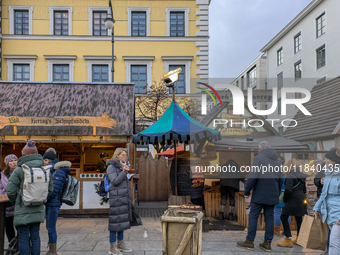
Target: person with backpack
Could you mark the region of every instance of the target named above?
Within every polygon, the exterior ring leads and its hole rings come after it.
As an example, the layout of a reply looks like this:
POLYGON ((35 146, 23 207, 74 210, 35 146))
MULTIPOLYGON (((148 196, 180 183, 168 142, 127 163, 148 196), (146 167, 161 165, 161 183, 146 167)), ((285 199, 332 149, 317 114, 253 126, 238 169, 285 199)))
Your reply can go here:
POLYGON ((43 157, 37 153, 38 151, 34 141, 29 140, 22 150, 22 156, 17 163, 17 167, 13 172, 8 181, 6 189, 7 195, 11 203, 15 205, 13 225, 17 228, 19 236, 19 247, 20 255, 40 255, 40 249, 41 243, 39 233, 40 225, 45 219, 45 210, 43 201, 36 202, 28 201, 27 194, 29 191, 32 198, 39 198, 45 201, 45 196, 53 192, 53 184, 51 176, 48 169, 43 169, 43 157), (28 175, 23 173, 30 173, 31 170, 34 173, 41 173, 44 178, 37 176, 40 179, 34 183, 29 183, 24 177, 28 175), (41 189, 28 189, 32 186, 38 184, 44 188, 41 189), (30 250, 30 242, 31 244, 31 253, 30 250))
POLYGON ((61 197, 63 190, 64 185, 67 177, 70 173, 71 161, 60 161, 54 165, 54 172, 52 176, 53 182, 53 192, 48 196, 47 201, 45 205, 46 219, 46 228, 48 232, 49 242, 48 241, 49 251, 44 255, 57 255, 57 235, 56 226, 58 215, 59 210, 62 204, 61 197))
POLYGON ((109 215, 109 224, 108 228, 110 232, 110 236, 109 238, 110 244, 110 248, 109 255, 118 254, 122 254, 121 251, 126 252, 132 252, 132 250, 126 246, 123 240, 124 238, 124 230, 131 228, 130 222, 132 218, 132 211, 131 192, 129 179, 127 178, 127 174, 129 170, 129 166, 127 164, 127 150, 124 148, 117 148, 114 153, 113 158, 106 161, 107 167, 107 176, 108 180, 111 184, 109 190, 109 202, 110 206, 109 215))
POLYGON ((47 149, 43 156, 44 161, 44 165, 51 165, 51 175, 53 174, 54 170, 54 165, 59 162, 58 158, 57 157, 56 150, 53 148, 51 147, 47 149))
MULTIPOLYGON (((10 154, 5 157, 4 161, 6 165, 5 169, 1 172, 0 191, 0 195, 7 195, 6 191, 7 183, 8 185, 8 180, 16 167, 17 167, 17 163, 18 159, 16 155, 12 154, 10 154)), ((14 206, 11 206, 6 208, 6 217, 5 221, 6 229, 6 233, 8 240, 9 244, 15 237, 15 230, 13 225, 14 213, 14 206)))
POLYGON ((304 215, 307 214, 307 204, 305 203, 306 185, 306 181, 307 175, 302 172, 303 167, 300 161, 296 159, 289 159, 284 165, 288 170, 288 172, 285 181, 285 188, 284 192, 283 201, 285 204, 282 210, 281 219, 284 231, 284 239, 276 244, 281 247, 293 247, 293 244, 296 244, 303 218, 304 215), (297 229, 297 237, 293 240, 292 237, 288 220, 289 216, 294 216, 296 221, 297 229))

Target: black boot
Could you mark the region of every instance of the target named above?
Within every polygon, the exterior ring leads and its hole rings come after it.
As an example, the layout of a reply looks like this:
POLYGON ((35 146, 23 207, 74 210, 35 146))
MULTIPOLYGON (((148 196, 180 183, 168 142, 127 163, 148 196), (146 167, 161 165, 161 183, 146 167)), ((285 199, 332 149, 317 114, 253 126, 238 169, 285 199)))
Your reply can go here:
POLYGON ((229 213, 229 219, 230 221, 234 221, 234 217, 232 213, 229 213))
POLYGON ((219 212, 219 220, 223 220, 224 218, 224 212, 219 212))
POLYGON ((271 252, 272 251, 271 248, 271 241, 265 240, 264 242, 259 244, 259 247, 267 252, 271 252))
POLYGON ((250 240, 246 239, 244 242, 239 241, 238 243, 237 241, 237 246, 241 248, 244 248, 249 250, 253 250, 255 249, 254 244, 254 240, 250 240))

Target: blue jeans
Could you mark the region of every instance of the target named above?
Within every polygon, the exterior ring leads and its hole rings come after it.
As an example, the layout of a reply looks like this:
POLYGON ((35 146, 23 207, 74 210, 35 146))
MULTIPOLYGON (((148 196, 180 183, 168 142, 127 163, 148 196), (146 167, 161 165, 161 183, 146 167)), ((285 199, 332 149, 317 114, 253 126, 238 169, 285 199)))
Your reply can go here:
POLYGON ((51 244, 55 244, 57 241, 57 237, 56 224, 60 207, 51 207, 47 206, 45 207, 46 219, 46 228, 48 232, 49 242, 51 244))
POLYGON ((19 247, 20 255, 30 255, 28 254, 35 255, 40 255, 40 237, 39 235, 40 223, 30 223, 32 224, 22 225, 18 226, 17 228, 19 236, 19 247), (29 243, 31 240, 31 254, 30 251, 30 247, 29 243))
POLYGON ((110 243, 116 243, 116 240, 118 239, 118 241, 123 241, 124 238, 123 231, 117 231, 119 232, 111 231, 110 232, 109 239, 110 243), (117 234, 118 234, 118 238, 117 238, 117 234))
MULTIPOLYGON (((282 208, 280 207, 274 207, 274 220, 275 226, 280 227, 281 225, 281 214, 282 208)), ((290 226, 291 223, 291 219, 289 215, 288 222, 290 226)))
POLYGON ((273 240, 274 224, 274 205, 271 205, 259 204, 251 202, 251 206, 249 216, 248 233, 246 239, 249 240, 254 240, 256 235, 257 225, 259 214, 260 214, 262 209, 264 210, 265 226, 265 235, 264 240, 269 241, 273 240))

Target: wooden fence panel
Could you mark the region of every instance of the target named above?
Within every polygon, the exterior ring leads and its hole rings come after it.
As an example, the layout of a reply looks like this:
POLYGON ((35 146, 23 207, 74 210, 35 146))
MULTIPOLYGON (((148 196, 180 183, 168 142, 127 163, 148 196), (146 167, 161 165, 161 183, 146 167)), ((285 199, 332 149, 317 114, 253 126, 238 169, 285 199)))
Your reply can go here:
POLYGON ((137 201, 164 201, 168 200, 169 190, 169 168, 166 160, 163 156, 158 159, 157 156, 154 159, 151 154, 150 152, 145 159, 144 155, 137 159, 138 165, 138 170, 139 176, 137 192, 137 201))

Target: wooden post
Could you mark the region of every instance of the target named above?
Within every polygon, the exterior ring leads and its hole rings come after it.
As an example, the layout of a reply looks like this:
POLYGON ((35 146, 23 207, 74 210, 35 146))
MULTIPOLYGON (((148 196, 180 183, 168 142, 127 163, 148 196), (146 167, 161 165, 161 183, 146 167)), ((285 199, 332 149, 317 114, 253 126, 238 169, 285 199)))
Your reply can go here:
POLYGON ((196 224, 189 224, 185 232, 182 240, 175 253, 173 254, 176 255, 181 255, 183 252, 193 232, 195 225, 196 224))
MULTIPOLYGON (((84 149, 84 145, 82 142, 80 145, 80 172, 83 173, 84 173, 85 156, 84 149)), ((83 209, 83 181, 80 181, 79 196, 79 209, 83 209)))
POLYGON ((166 234, 167 228, 167 224, 166 222, 162 222, 163 239, 163 250, 162 248, 163 255, 167 255, 167 245, 166 247, 167 239, 167 232, 166 234))

